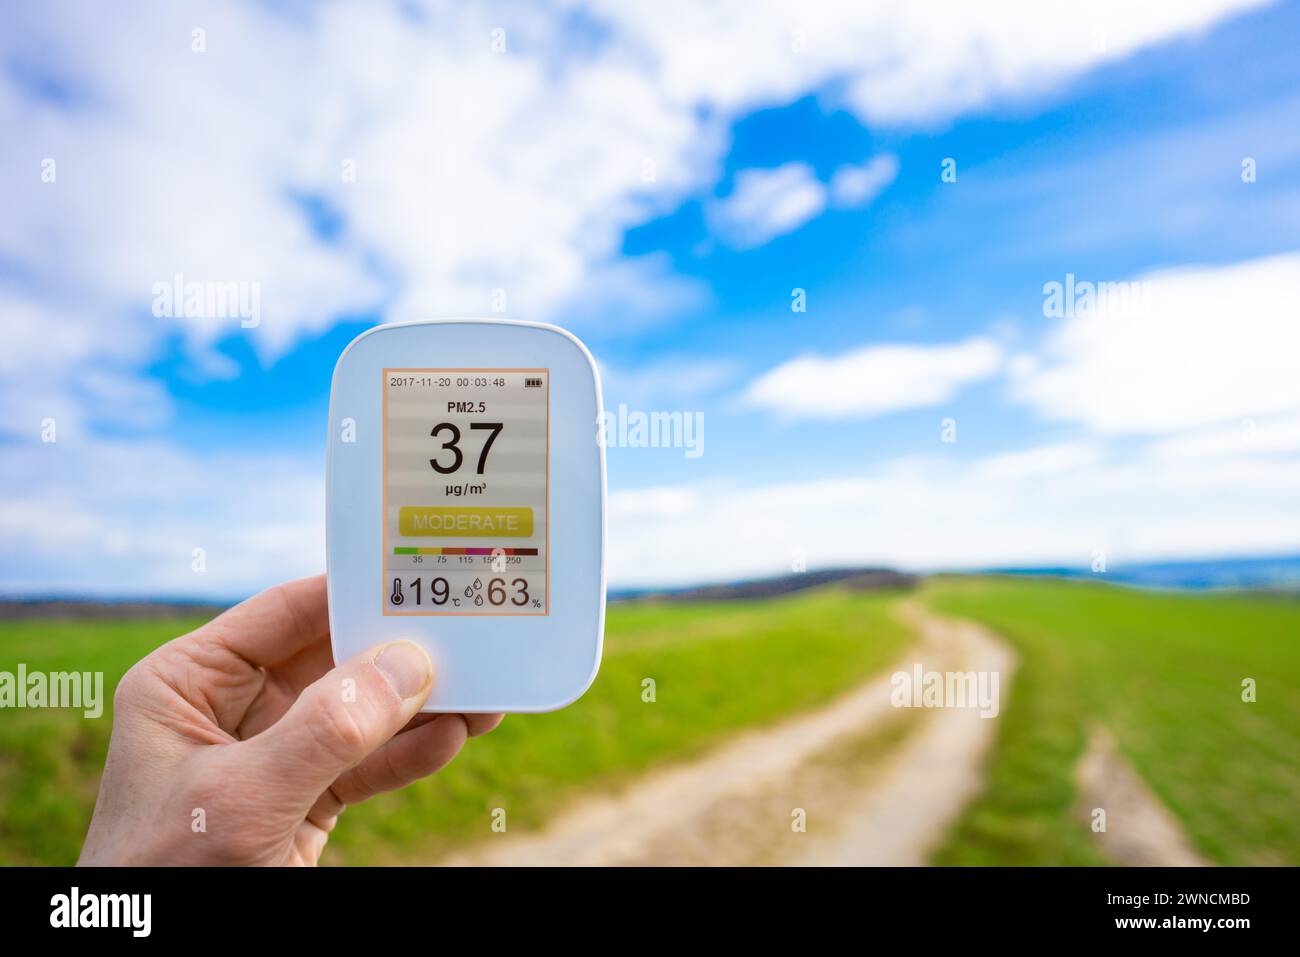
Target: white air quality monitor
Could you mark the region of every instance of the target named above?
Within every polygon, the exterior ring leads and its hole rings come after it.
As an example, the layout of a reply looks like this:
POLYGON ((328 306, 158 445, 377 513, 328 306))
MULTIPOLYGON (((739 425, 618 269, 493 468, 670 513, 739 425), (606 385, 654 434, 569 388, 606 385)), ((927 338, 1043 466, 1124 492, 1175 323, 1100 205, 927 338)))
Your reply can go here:
POLYGON ((603 406, 596 363, 578 339, 553 325, 500 320, 455 319, 380 325, 353 339, 336 363, 331 390, 327 472, 327 548, 330 618, 334 656, 340 662, 380 642, 405 638, 423 645, 435 663, 435 686, 424 710, 437 712, 548 711, 578 699, 594 679, 601 656, 604 610, 605 459, 597 431, 603 406))

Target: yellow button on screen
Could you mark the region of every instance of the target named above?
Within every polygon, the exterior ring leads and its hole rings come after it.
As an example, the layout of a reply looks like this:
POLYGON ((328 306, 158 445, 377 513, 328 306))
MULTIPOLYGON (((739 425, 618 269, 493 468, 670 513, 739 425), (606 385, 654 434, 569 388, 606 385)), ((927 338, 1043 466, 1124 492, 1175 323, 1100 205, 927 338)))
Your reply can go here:
POLYGON ((533 533, 533 510, 528 507, 454 507, 404 506, 399 509, 399 532, 404 536, 477 537, 531 537, 533 533))

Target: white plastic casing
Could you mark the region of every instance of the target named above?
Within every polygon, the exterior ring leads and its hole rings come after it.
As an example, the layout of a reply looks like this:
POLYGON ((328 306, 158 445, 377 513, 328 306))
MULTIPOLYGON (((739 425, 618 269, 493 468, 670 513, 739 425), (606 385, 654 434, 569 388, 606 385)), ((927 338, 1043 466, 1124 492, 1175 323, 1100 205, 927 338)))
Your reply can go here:
POLYGON ((436 669, 435 687, 423 711, 436 712, 538 712, 558 709, 578 699, 594 680, 601 659, 605 597, 605 454, 597 433, 603 407, 598 370, 587 348, 569 332, 546 324, 489 319, 448 319, 379 325, 354 338, 339 358, 332 379, 327 462, 327 564, 330 621, 335 662, 341 662, 377 644, 394 639, 414 640, 428 650, 436 669), (385 614, 382 594, 384 445, 383 369, 469 370, 544 369, 548 371, 547 540, 547 613, 530 615, 396 616, 385 614))

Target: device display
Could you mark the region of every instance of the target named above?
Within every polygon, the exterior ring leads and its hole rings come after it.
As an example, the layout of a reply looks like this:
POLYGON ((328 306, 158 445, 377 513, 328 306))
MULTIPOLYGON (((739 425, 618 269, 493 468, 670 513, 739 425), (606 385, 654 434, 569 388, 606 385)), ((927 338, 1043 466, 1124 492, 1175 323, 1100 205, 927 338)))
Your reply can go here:
POLYGON ((549 613, 549 369, 423 369, 383 368, 382 545, 380 599, 384 615, 545 615, 549 613))
POLYGON ((340 354, 332 376, 326 466, 326 539, 331 648, 338 663, 393 640, 414 641, 429 653, 438 677, 422 711, 433 713, 543 712, 566 706, 592 685, 601 661, 605 599, 605 449, 596 427, 604 421, 598 368, 589 351, 571 333, 551 325, 498 318, 444 318, 379 324, 360 333, 340 354))

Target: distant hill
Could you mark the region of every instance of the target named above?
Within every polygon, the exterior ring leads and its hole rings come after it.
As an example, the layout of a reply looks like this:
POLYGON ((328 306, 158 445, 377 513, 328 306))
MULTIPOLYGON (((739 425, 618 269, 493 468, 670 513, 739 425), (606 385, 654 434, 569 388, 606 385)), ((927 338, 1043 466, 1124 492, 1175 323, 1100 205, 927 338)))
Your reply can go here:
POLYGON ((975 573, 1025 576, 1045 576, 1089 579, 1146 588, 1187 590, 1244 589, 1291 591, 1300 590, 1300 556, 1275 556, 1270 557, 1175 561, 1126 564, 1112 562, 1105 573, 1095 574, 1087 567, 1003 567, 983 569, 975 573))
MULTIPOLYGON (((1105 573, 1095 574, 1085 567, 1055 566, 999 567, 954 571, 950 574, 979 574, 1088 579, 1143 588, 1194 590, 1247 589, 1300 593, 1300 555, 1295 556, 1137 563, 1128 565, 1112 563, 1105 573)), ((673 588, 613 589, 608 594, 610 602, 649 601, 681 602, 735 600, 770 597, 835 583, 856 589, 912 588, 925 576, 881 568, 846 568, 787 574, 769 578, 673 588)), ((129 600, 113 601, 54 597, 0 599, 0 620, 23 618, 152 619, 183 616, 212 617, 236 602, 203 601, 129 600)))
POLYGON ((913 587, 919 581, 917 576, 888 569, 870 568, 850 568, 786 574, 776 577, 729 583, 668 589, 654 589, 610 591, 609 601, 715 601, 771 597, 834 583, 838 583, 853 589, 870 590, 913 587))
MULTIPOLYGON (((916 583, 918 577, 885 569, 859 569, 824 570, 730 583, 667 589, 611 590, 608 597, 610 601, 634 601, 639 600, 682 601, 733 600, 776 596, 832 583, 840 583, 855 589, 909 588, 916 583)), ((68 598, 25 598, 21 599, 0 599, 0 620, 11 619, 158 619, 182 616, 213 617, 237 602, 220 603, 195 601, 134 600, 111 601, 68 598)))
MULTIPOLYGON (((885 569, 857 568, 825 570, 729 583, 668 589, 611 590, 608 597, 611 602, 646 600, 685 602, 692 601, 733 600, 776 596, 833 583, 856 589, 909 588, 916 584, 918 577, 885 569)), ((214 617, 237 602, 142 600, 112 601, 63 597, 45 598, 0 598, 0 619, 106 619, 133 620, 185 617, 214 617)))
POLYGON ((166 601, 117 601, 85 600, 65 598, 45 599, 0 599, 0 619, 110 619, 129 620, 166 619, 180 617, 213 617, 232 605, 206 602, 166 601))

